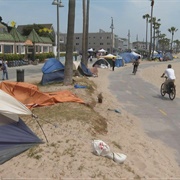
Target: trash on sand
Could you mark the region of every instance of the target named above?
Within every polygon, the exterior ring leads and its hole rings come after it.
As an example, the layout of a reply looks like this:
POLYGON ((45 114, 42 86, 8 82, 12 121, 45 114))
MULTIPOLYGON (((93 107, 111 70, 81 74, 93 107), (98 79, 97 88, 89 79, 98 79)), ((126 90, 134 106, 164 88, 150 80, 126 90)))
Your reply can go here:
POLYGON ((117 113, 121 113, 122 112, 118 109, 108 109, 109 111, 113 111, 117 113))
POLYGON ((74 87, 77 88, 88 88, 86 86, 75 84, 74 87))
POLYGON ((92 143, 93 152, 95 155, 102 156, 106 157, 113 160, 115 162, 121 164, 126 160, 127 156, 125 154, 115 153, 110 151, 110 147, 104 142, 101 140, 94 140, 92 143))

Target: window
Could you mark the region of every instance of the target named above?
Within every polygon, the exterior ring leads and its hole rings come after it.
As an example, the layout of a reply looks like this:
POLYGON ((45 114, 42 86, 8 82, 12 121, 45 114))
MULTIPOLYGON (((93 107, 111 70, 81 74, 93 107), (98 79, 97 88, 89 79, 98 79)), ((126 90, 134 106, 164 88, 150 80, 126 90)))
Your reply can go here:
POLYGON ((43 46, 43 51, 44 53, 48 53, 48 46, 43 46))
POLYGON ((13 53, 13 45, 4 45, 4 53, 13 53))
POLYGON ((79 43, 76 43, 76 45, 79 45, 79 43))
POLYGON ((76 37, 76 39, 79 39, 79 37, 76 37))
POLYGON ((103 43, 100 43, 100 45, 103 45, 103 43))

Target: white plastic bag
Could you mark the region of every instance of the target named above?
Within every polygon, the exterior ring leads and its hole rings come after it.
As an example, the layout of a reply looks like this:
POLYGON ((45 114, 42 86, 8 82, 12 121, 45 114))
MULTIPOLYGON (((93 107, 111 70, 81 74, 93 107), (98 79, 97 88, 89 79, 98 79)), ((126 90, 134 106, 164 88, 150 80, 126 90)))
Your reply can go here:
POLYGON ((110 153, 110 149, 108 145, 104 142, 101 140, 94 140, 92 143, 93 153, 99 156, 105 156, 110 153))

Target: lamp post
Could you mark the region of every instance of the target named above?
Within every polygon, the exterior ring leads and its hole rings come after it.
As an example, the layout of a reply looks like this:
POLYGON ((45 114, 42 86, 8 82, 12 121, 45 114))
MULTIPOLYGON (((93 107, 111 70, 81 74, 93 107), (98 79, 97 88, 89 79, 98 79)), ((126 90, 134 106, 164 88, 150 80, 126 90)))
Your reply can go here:
POLYGON ((60 0, 54 0, 52 3, 52 5, 56 5, 57 7, 57 59, 60 60, 60 41, 59 26, 59 7, 64 7, 64 6, 61 1, 62 0, 58 1, 60 0))

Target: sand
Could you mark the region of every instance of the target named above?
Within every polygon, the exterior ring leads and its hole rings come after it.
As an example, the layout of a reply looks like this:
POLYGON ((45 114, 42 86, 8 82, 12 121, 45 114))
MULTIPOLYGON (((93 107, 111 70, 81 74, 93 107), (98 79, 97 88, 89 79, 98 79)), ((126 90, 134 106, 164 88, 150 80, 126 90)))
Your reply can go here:
MULTIPOLYGON (((96 104, 94 110, 107 119, 108 127, 108 134, 97 134, 93 136, 87 131, 88 125, 75 120, 70 122, 65 122, 55 127, 48 124, 43 126, 49 140, 49 144, 46 143, 42 145, 41 144, 37 150, 43 156, 39 159, 31 158, 27 156, 27 152, 25 152, 12 159, 0 166, 0 179, 38 179, 85 179, 83 180, 92 179, 148 179, 152 178, 157 179, 180 179, 180 168, 175 160, 174 150, 164 145, 161 141, 149 138, 144 132, 140 120, 136 117, 128 112, 121 110, 121 113, 116 113, 112 111, 107 111, 107 107, 122 107, 120 103, 116 99, 108 90, 109 81, 108 76, 112 73, 111 69, 98 69, 98 77, 92 78, 92 79, 97 85, 98 89, 97 93, 102 92, 104 97, 102 104, 96 104), (92 152, 91 143, 95 138, 102 140, 109 145, 112 152, 122 153, 128 156, 123 164, 118 164, 112 160, 101 156, 95 156, 92 152)), ((139 72, 142 78, 158 87, 162 82, 162 78, 156 78, 160 76, 167 65, 158 63, 139 72)), ((180 72, 177 71, 180 67, 180 63, 176 63, 176 65, 173 65, 176 72, 177 80, 180 76, 180 72)), ((176 81, 177 91, 177 96, 180 96, 178 89, 180 89, 180 85, 178 81, 176 81)), ((39 135, 41 134, 37 127, 34 131, 39 135)), ((116 68, 115 71, 121 71, 123 68, 116 68)), ((143 63, 147 63, 151 64, 151 62, 140 62, 143 63)), ((126 66, 132 66, 131 64, 126 66)))

